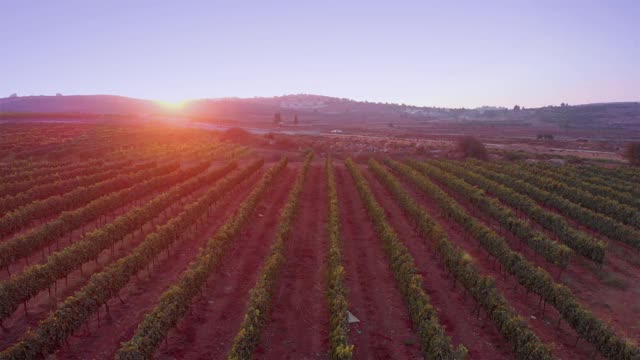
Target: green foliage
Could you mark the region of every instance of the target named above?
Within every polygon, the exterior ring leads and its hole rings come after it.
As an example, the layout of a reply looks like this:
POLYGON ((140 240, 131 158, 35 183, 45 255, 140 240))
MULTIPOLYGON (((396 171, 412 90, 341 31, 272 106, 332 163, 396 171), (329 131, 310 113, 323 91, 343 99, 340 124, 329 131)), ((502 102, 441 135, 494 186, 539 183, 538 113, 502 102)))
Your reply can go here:
POLYGON ((637 143, 629 143, 625 149, 624 156, 631 165, 640 165, 640 143, 635 142, 637 143))
MULTIPOLYGON (((421 235, 432 243, 448 269, 454 276, 465 287, 493 321, 499 331, 511 345, 518 358, 552 359, 550 351, 537 337, 522 318, 517 315, 517 311, 513 309, 495 286, 494 278, 487 276, 482 276, 480 271, 473 263, 472 257, 463 250, 452 243, 445 232, 402 186, 398 180, 381 165, 374 161, 370 161, 370 167, 387 188, 392 192, 406 213, 414 219, 421 235)), ((436 194, 442 200, 448 200, 441 195, 445 194, 434 184, 409 167, 389 160, 390 164, 397 170, 425 191, 430 190, 429 194, 436 194)))
POLYGON ((225 254, 229 244, 249 221, 259 201, 271 186, 276 178, 287 165, 288 159, 284 158, 268 170, 246 199, 240 205, 232 217, 228 219, 208 241, 206 245, 176 283, 162 295, 159 302, 152 311, 145 316, 130 340, 122 344, 115 357, 117 359, 143 359, 152 358, 157 348, 168 333, 184 315, 191 305, 193 297, 200 292, 211 272, 219 265, 225 254))
POLYGON ((473 158, 481 160, 488 160, 488 153, 483 143, 476 138, 471 136, 465 136, 459 140, 457 145, 459 151, 463 153, 464 158, 473 158))
MULTIPOLYGON (((429 162, 442 169, 463 179, 467 182, 487 191, 504 203, 526 214, 532 219, 548 230, 556 234, 558 238, 577 253, 599 264, 603 263, 605 257, 606 243, 575 229, 561 216, 547 210, 540 206, 532 199, 496 182, 465 169, 462 164, 448 161, 429 162)), ((503 221, 507 229, 522 238, 538 237, 541 236, 528 231, 526 224, 522 224, 518 220, 513 224, 503 221)), ((531 241, 537 241, 532 238, 531 241)))
POLYGON ((39 249, 59 239, 66 233, 121 207, 123 203, 139 199, 153 192, 176 184, 185 179, 205 170, 210 165, 206 162, 185 171, 172 172, 166 175, 151 178, 127 188, 101 197, 80 208, 71 211, 67 211, 52 221, 25 234, 21 234, 7 241, 0 243, 0 268, 8 266, 15 261, 30 254, 39 249))
POLYGON ((488 214, 539 254, 548 261, 562 268, 566 268, 574 254, 571 249, 550 239, 545 235, 534 230, 527 221, 521 219, 509 209, 500 203, 500 201, 488 196, 484 191, 473 186, 463 180, 450 175, 438 168, 425 163, 420 163, 413 161, 409 163, 415 168, 444 184, 455 191, 480 209, 488 214))
POLYGON ((268 318, 274 289, 284 257, 284 250, 285 242, 289 237, 292 223, 297 211, 300 197, 313 154, 309 152, 304 163, 288 196, 287 201, 280 214, 279 224, 275 236, 275 240, 270 254, 262 268, 256 284, 251 291, 247 309, 241 328, 235 337, 230 351, 228 355, 228 359, 238 360, 251 358, 259 340, 260 333, 268 318))
POLYGON ((8 183, 22 180, 23 179, 31 179, 50 174, 59 172, 70 171, 87 166, 92 166, 103 161, 101 160, 96 160, 80 163, 68 160, 62 161, 50 161, 46 160, 42 161, 24 160, 15 160, 0 167, 0 183, 8 183))
POLYGON ((591 199, 595 197, 595 201, 616 201, 621 204, 618 207, 618 211, 640 211, 640 199, 637 194, 640 187, 635 187, 638 189, 627 189, 628 192, 621 192, 613 188, 611 183, 600 184, 594 183, 594 179, 576 171, 577 166, 561 166, 545 163, 541 164, 529 165, 525 167, 531 172, 542 175, 568 186, 579 190, 574 196, 581 194, 591 199))
POLYGON ((509 187, 541 203, 559 210, 563 214, 608 237, 615 240, 621 241, 636 248, 640 248, 640 231, 627 226, 604 215, 592 211, 573 202, 554 192, 554 190, 548 191, 533 185, 529 182, 529 177, 525 180, 522 175, 516 171, 508 169, 506 165, 500 166, 490 163, 483 163, 467 162, 466 166, 479 174, 509 187))
MULTIPOLYGON (((19 342, 0 354, 0 359, 29 359, 48 352, 53 352, 60 346, 111 298, 116 296, 121 289, 126 286, 131 277, 143 269, 164 250, 168 250, 170 245, 182 239, 188 231, 192 227, 208 217, 211 207, 237 185, 250 175, 254 173, 263 165, 263 161, 259 160, 234 174, 224 178, 218 182, 202 196, 184 208, 182 212, 146 236, 144 241, 133 250, 130 254, 107 267, 104 271, 94 274, 83 288, 65 300, 48 318, 41 322, 35 330, 30 332, 19 342)), ((226 167, 227 172, 236 166, 226 167)), ((218 178, 223 173, 218 170, 218 178)))
POLYGON ((555 175, 551 175, 552 171, 546 171, 542 170, 538 167, 528 167, 524 165, 515 165, 501 166, 493 163, 491 167, 511 176, 517 177, 530 183, 544 190, 552 192, 570 201, 595 212, 603 214, 621 223, 637 227, 640 227, 640 211, 636 208, 624 204, 609 198, 592 194, 588 191, 584 189, 584 185, 578 178, 573 175, 565 175, 563 181, 558 181, 555 175))
POLYGON ((636 182, 625 177, 625 173, 617 168, 612 169, 599 166, 574 166, 568 165, 561 168, 563 173, 576 173, 581 175, 583 180, 599 186, 607 187, 619 193, 630 194, 635 199, 640 199, 640 187, 638 187, 636 182))
POLYGON ((383 247, 388 258, 398 286, 408 307, 415 330, 419 337, 422 350, 426 359, 438 359, 445 360, 466 358, 468 353, 466 348, 462 345, 455 350, 450 338, 446 336, 444 328, 440 325, 436 309, 430 304, 430 300, 423 287, 423 278, 419 273, 413 257, 407 248, 401 241, 393 228, 388 222, 384 210, 377 201, 366 180, 352 160, 348 158, 345 163, 353 178, 361 198, 374 225, 376 232, 383 243, 383 247))
POLYGON ((92 176, 89 183, 84 186, 69 188, 70 192, 48 197, 38 201, 39 195, 24 193, 14 197, 6 197, 0 200, 0 205, 6 211, 20 205, 17 209, 10 211, 0 218, 0 236, 4 236, 18 231, 31 223, 30 221, 66 210, 70 210, 109 193, 131 186, 150 177, 177 170, 180 164, 176 163, 156 167, 155 162, 146 162, 129 169, 130 173, 121 174, 122 170, 112 170, 92 176))
POLYGON ((64 167, 57 171, 46 168, 47 171, 38 170, 39 176, 33 176, 28 173, 21 176, 6 176, 0 177, 0 196, 4 197, 8 195, 14 196, 22 192, 31 191, 37 186, 50 185, 64 179, 73 180, 77 177, 82 177, 95 174, 99 172, 130 166, 133 162, 129 160, 115 161, 106 163, 102 160, 91 160, 69 168, 64 167))
MULTIPOLYGON (((38 264, 28 267, 4 282, 0 283, 0 320, 7 318, 16 310, 20 303, 29 299, 38 293, 54 284, 56 280, 64 277, 86 262, 95 259, 103 250, 107 249, 130 233, 134 231, 172 205, 183 196, 194 191, 199 187, 210 182, 218 179, 238 165, 234 163, 204 176, 190 180, 153 199, 145 205, 137 207, 118 217, 111 223, 86 235, 80 240, 48 257, 47 262, 43 264, 38 264)), ((182 172, 180 180, 187 179, 201 170, 197 167, 193 170, 182 172)))
MULTIPOLYGON (((399 171, 439 204, 443 213, 463 226, 467 232, 473 236, 488 253, 499 261, 507 272, 514 276, 519 283, 528 290, 538 295, 548 303, 555 307, 561 316, 576 332, 579 336, 592 344, 603 356, 614 359, 640 359, 640 349, 636 346, 616 335, 612 327, 597 318, 594 314, 579 303, 571 291, 566 286, 554 282, 550 275, 543 269, 532 264, 520 254, 510 249, 505 239, 499 236, 488 227, 472 217, 442 190, 425 177, 406 165, 390 160, 391 166, 399 171)), ((486 161, 483 166, 491 166, 486 161)))
POLYGON ((333 165, 331 155, 327 159, 326 166, 328 189, 329 206, 328 217, 328 236, 329 240, 328 263, 328 289, 327 294, 328 306, 330 317, 329 341, 331 358, 335 360, 346 360, 352 358, 354 345, 350 344, 348 338, 348 313, 347 288, 345 284, 345 270, 342 264, 342 242, 340 236, 340 212, 338 204, 338 197, 333 165))

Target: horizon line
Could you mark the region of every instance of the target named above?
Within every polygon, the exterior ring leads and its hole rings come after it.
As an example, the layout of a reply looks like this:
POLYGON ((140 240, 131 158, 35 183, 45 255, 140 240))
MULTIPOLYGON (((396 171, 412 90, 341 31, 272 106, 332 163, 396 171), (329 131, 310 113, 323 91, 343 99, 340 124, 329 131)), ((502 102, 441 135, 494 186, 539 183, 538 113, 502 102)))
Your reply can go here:
MULTIPOLYGON (((204 97, 190 98, 179 100, 175 100, 155 99, 144 97, 104 93, 86 94, 64 94, 59 92, 54 94, 37 94, 22 95, 15 93, 5 97, 0 97, 0 100, 15 98, 48 97, 78 97, 83 96, 88 97, 95 96, 116 97, 160 103, 185 103, 201 101, 218 101, 230 99, 242 100, 279 98, 291 96, 316 96, 362 103, 390 105, 424 108, 466 110, 472 110, 487 107, 511 110, 517 105, 525 109, 539 109, 549 107, 560 107, 563 102, 559 104, 550 104, 538 106, 524 106, 516 103, 512 106, 496 105, 465 106, 458 107, 450 106, 424 105, 411 104, 403 102, 375 101, 311 93, 289 93, 281 95, 241 97, 243 96, 234 96, 214 97, 210 98, 204 97)), ((581 106, 605 104, 640 103, 640 100, 615 100, 613 101, 601 101, 572 104, 566 104, 569 106, 581 106)))

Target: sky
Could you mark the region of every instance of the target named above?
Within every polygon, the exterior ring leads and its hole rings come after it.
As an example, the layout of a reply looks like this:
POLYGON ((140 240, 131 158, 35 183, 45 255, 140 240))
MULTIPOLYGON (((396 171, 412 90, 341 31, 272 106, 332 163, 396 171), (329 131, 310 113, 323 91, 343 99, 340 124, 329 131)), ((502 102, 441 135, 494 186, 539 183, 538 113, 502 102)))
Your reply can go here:
POLYGON ((588 0, 381 1, 246 1, 48 0, 0 0, 0 97, 11 95, 96 94, 111 94, 166 101, 177 101, 198 98, 271 96, 305 93, 373 101, 444 107, 513 106, 535 107, 565 102, 571 104, 618 101, 640 101, 640 1, 588 0))

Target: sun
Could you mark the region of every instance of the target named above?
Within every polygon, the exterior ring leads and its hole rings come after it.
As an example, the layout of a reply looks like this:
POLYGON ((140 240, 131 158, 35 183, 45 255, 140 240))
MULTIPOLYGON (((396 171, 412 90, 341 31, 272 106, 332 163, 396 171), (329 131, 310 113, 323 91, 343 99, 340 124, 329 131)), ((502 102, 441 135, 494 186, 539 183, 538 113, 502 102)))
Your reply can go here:
POLYGON ((156 100, 155 102, 165 109, 173 111, 177 111, 183 109, 188 102, 187 100, 179 101, 156 100))

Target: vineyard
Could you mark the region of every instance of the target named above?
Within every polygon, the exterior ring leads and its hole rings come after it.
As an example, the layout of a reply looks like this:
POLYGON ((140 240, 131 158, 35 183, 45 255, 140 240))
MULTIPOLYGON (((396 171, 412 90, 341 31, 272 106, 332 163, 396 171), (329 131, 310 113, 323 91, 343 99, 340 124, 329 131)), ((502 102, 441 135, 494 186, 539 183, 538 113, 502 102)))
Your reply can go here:
POLYGON ((159 125, 34 124, 0 124, 0 359, 463 359, 640 359, 640 169, 629 167, 417 158, 391 154, 364 158, 300 148, 277 151, 231 142, 219 132, 159 125))

